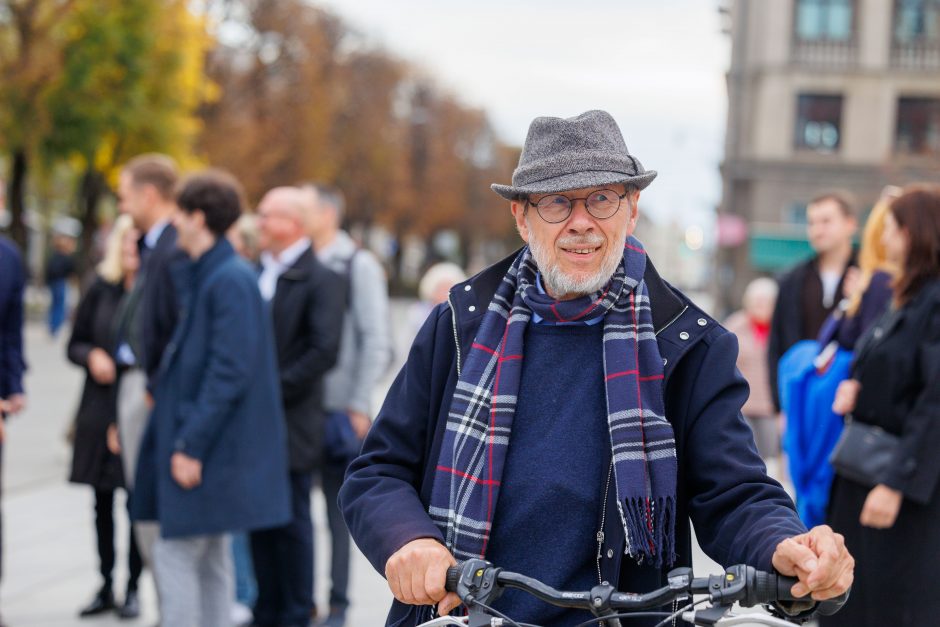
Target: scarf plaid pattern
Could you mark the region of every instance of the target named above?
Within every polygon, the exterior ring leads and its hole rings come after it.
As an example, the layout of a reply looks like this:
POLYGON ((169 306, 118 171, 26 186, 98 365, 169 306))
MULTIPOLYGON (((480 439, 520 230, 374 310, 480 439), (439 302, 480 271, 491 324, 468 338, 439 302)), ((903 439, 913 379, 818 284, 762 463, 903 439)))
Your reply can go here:
MULTIPOLYGON (((638 240, 630 237, 625 244, 623 261, 609 282, 600 292, 572 300, 556 301, 536 288, 537 268, 528 248, 524 248, 509 270, 488 307, 456 385, 432 489, 429 515, 444 534, 447 546, 458 560, 485 557, 509 441, 521 378, 524 330, 535 312, 549 322, 585 321, 603 316, 604 367, 612 460, 618 505, 627 540, 626 552, 639 562, 661 566, 675 562, 675 510, 677 466, 673 429, 665 417, 663 398, 663 366, 652 321, 648 292, 643 279, 647 255, 638 240)), ((603 485, 586 488, 603 490, 603 485)))

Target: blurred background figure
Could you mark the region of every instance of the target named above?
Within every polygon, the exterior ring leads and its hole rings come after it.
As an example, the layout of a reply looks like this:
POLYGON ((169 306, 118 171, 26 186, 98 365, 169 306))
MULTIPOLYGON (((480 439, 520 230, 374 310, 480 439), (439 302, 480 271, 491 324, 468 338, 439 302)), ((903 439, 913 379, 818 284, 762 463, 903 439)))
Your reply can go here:
POLYGON ((234 225, 230 228, 226 235, 236 252, 250 263, 255 264, 259 263, 260 253, 258 218, 256 215, 246 213, 241 215, 234 225))
POLYGON ((306 192, 296 187, 277 187, 265 194, 258 207, 262 254, 258 285, 274 324, 274 336, 283 414, 286 421, 290 474, 284 473, 291 487, 292 517, 286 525, 253 531, 250 535, 252 554, 258 586, 257 602, 254 607, 254 623, 260 627, 307 627, 316 611, 314 596, 314 532, 311 514, 311 496, 314 472, 324 465, 324 378, 337 361, 346 303, 345 281, 318 260, 307 236, 306 192))
POLYGON ((77 239, 81 233, 81 224, 73 218, 63 217, 55 221, 52 231, 51 252, 47 261, 44 275, 45 283, 50 293, 50 304, 48 314, 48 327, 51 336, 55 337, 67 317, 68 281, 75 273, 75 264, 74 257, 77 247, 77 239))
POLYGON ((849 268, 844 281, 844 298, 825 322, 816 341, 806 340, 797 343, 782 357, 778 371, 784 408, 787 415, 784 447, 796 493, 797 506, 803 520, 809 525, 820 524, 825 521, 833 475, 829 457, 842 431, 842 419, 830 409, 837 387, 848 375, 856 341, 885 310, 892 296, 890 284, 892 264, 881 241, 891 195, 897 195, 897 188, 888 187, 865 223, 861 247, 858 254, 859 268, 849 268))
POLYGON ((450 287, 467 279, 466 274, 460 266, 451 262, 440 262, 430 266, 421 279, 418 286, 419 301, 413 305, 409 311, 409 320, 414 336, 418 332, 433 308, 438 304, 447 300, 450 287))
MULTIPOLYGON (((235 602, 232 609, 232 622, 236 627, 251 623, 253 615, 252 610, 256 602, 258 591, 248 534, 235 532, 232 536, 232 546, 235 580, 235 602)), ((258 222, 256 215, 243 213, 225 235, 237 253, 252 265, 259 263, 260 252, 258 222)))
POLYGON ((850 379, 840 384, 832 410, 862 425, 876 426, 900 438, 889 463, 869 485, 838 475, 833 483, 828 522, 841 534, 857 559, 852 596, 839 613, 820 619, 822 627, 873 627, 885 625, 911 627, 935 623, 940 610, 935 569, 940 551, 940 455, 940 308, 940 186, 911 186, 889 204, 881 239, 887 257, 898 269, 891 307, 858 342, 850 379))
POLYGON ((303 188, 307 212, 307 228, 318 258, 327 267, 341 276, 345 284, 345 316, 338 360, 324 380, 324 407, 326 411, 325 453, 321 476, 331 540, 329 611, 322 624, 331 627, 343 627, 349 605, 348 589, 351 539, 337 502, 338 493, 348 464, 359 451, 361 442, 370 428, 373 414, 371 402, 374 389, 391 364, 393 355, 387 278, 384 269, 373 253, 360 247, 341 227, 345 210, 345 197, 339 188, 320 184, 306 184, 303 188))
POLYGON ((174 216, 178 244, 190 261, 172 267, 184 324, 178 327, 160 365, 154 396, 154 409, 140 449, 132 505, 134 519, 159 521, 160 535, 153 549, 155 578, 160 591, 161 624, 183 627, 230 625, 234 587, 230 532, 278 527, 286 523, 290 515, 285 425, 278 392, 278 377, 272 326, 257 286, 257 275, 234 251, 224 235, 240 215, 243 204, 240 183, 224 171, 210 170, 189 177, 175 196, 179 209, 174 216))
POLYGON ((888 186, 882 192, 881 197, 872 209, 864 226, 861 244, 858 254, 858 268, 849 268, 844 283, 844 299, 823 326, 819 338, 820 346, 825 347, 834 339, 842 349, 853 350, 859 338, 887 308, 892 296, 891 281, 896 268, 888 258, 882 239, 886 217, 889 212, 890 201, 901 193, 900 187, 888 186))
MULTIPOLYGON (((2 467, 5 430, 5 421, 8 415, 19 413, 26 406, 23 384, 23 374, 26 368, 23 356, 23 301, 26 278, 23 262, 16 245, 0 235, 0 485, 2 485, 2 467)), ((2 519, 0 519, 0 577, 2 577, 2 519)), ((5 209, 0 203, 0 219, 4 217, 5 209)), ((4 626, 0 617, 0 627, 4 626)))
POLYGON ((735 312, 726 320, 725 326, 738 337, 739 349, 737 365, 750 387, 750 394, 742 409, 742 413, 753 431, 759 454, 766 461, 777 462, 780 452, 780 432, 772 400, 767 361, 767 352, 770 326, 778 291, 776 282, 768 278, 758 278, 749 283, 743 296, 743 309, 735 312))
POLYGON ((852 241, 857 229, 854 203, 847 194, 840 192, 825 192, 812 199, 806 209, 808 239, 814 255, 779 278, 779 292, 772 320, 768 350, 769 376, 775 409, 780 410, 777 376, 778 361, 797 341, 816 338, 824 322, 842 298, 844 278, 850 267, 856 264, 852 241))
MULTIPOLYGON (((113 328, 122 298, 131 291, 140 265, 137 244, 139 235, 129 215, 122 215, 117 219, 106 243, 105 256, 97 268, 97 276, 78 305, 67 352, 70 361, 86 370, 87 374, 75 424, 70 482, 92 486, 95 498, 95 524, 100 573, 103 581, 93 600, 79 612, 82 617, 94 616, 117 609, 113 589, 113 571, 115 563, 114 524, 114 503, 116 490, 125 486, 115 428, 116 418, 116 390, 117 367, 112 356, 115 350, 113 328)), ((129 541, 128 570, 129 574, 123 603, 119 609, 121 618, 135 618, 140 612, 137 591, 142 562, 132 530, 129 541)))

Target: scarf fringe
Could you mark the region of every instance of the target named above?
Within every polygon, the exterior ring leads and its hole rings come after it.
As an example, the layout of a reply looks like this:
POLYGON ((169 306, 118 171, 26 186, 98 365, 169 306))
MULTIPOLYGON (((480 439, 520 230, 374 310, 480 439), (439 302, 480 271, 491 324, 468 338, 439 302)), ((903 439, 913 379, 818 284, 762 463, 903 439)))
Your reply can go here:
POLYGON ((618 501, 618 507, 627 533, 626 552, 640 564, 648 564, 657 568, 672 566, 676 562, 675 543, 675 498, 670 496, 654 500, 635 498, 618 501))

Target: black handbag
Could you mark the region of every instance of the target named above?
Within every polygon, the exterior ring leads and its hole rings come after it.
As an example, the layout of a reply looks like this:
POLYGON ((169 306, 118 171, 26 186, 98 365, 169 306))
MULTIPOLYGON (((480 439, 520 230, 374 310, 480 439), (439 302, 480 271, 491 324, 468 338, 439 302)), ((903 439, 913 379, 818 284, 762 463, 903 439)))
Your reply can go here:
POLYGON ((830 462, 836 473, 840 476, 871 488, 884 482, 890 465, 895 461, 895 455, 899 445, 900 438, 885 431, 879 427, 857 422, 847 415, 845 426, 830 457, 830 462))

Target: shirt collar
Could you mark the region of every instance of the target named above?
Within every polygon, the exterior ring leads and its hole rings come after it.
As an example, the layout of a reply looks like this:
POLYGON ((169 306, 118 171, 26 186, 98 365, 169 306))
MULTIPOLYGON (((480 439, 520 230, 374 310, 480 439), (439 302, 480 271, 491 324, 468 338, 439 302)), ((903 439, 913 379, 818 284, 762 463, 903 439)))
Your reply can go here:
POLYGON ((148 230, 144 237, 144 242, 148 249, 154 249, 160 238, 170 222, 167 218, 159 221, 152 226, 150 230, 148 230))
POLYGON ((291 267, 311 245, 309 238, 304 237, 282 251, 280 255, 276 256, 269 252, 262 253, 261 257, 261 261, 264 266, 276 265, 285 269, 291 267))

